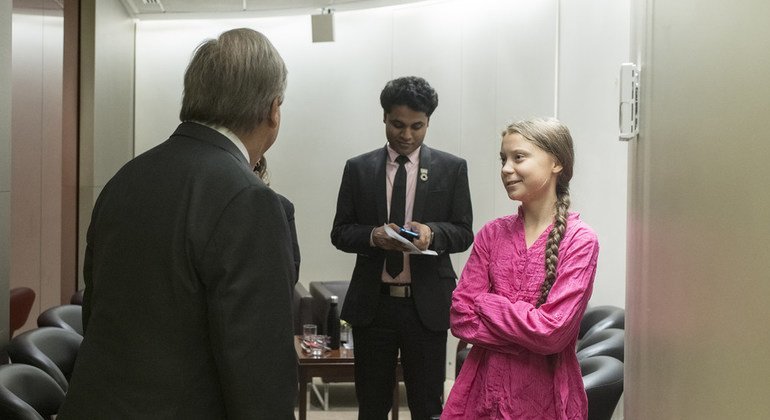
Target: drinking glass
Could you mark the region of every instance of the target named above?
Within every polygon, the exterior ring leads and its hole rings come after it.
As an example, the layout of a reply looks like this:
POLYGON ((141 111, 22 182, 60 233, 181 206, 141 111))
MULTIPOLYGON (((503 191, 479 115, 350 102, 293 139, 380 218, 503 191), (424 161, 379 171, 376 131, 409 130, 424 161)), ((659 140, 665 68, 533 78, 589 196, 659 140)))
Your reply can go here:
POLYGON ((311 357, 321 357, 325 351, 327 340, 327 336, 323 335, 314 335, 311 337, 310 352, 311 357))
POLYGON ((303 327, 303 339, 306 343, 310 342, 313 336, 317 335, 317 325, 315 324, 304 324, 303 327))

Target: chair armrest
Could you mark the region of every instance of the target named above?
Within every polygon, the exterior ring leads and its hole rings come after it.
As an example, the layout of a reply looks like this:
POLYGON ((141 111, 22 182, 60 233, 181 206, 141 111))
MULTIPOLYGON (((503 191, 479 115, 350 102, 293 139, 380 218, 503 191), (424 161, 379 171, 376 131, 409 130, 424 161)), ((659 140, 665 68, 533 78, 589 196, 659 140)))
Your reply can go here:
POLYGON ((292 305, 292 309, 294 325, 294 335, 302 335, 302 326, 305 324, 315 324, 313 316, 313 297, 301 283, 296 283, 294 289, 292 305))
POLYGON ((471 345, 463 340, 459 340, 457 347, 456 354, 455 373, 455 377, 457 377, 466 358, 470 351, 471 345))

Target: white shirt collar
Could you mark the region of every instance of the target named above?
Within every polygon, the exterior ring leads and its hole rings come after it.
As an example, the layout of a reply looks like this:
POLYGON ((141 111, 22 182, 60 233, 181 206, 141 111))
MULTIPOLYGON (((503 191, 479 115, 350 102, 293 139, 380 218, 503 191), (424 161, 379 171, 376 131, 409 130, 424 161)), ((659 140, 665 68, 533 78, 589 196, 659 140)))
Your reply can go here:
POLYGON ((218 132, 227 138, 235 145, 245 158, 248 163, 251 164, 248 152, 245 146, 235 133, 225 127, 212 125, 205 123, 197 121, 191 121, 210 128, 218 132))

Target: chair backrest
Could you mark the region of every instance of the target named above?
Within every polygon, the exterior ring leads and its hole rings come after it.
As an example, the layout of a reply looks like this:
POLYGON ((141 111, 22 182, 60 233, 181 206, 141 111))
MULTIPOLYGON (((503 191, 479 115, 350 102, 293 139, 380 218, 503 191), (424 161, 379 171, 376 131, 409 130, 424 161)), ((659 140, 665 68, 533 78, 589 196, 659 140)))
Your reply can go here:
POLYGON ((20 328, 26 323, 35 299, 36 295, 33 289, 26 287, 18 287, 10 290, 9 295, 9 337, 12 337, 14 332, 20 328))
POLYGON ((44 420, 57 413, 65 397, 65 393, 50 376, 36 367, 24 364, 0 365, 0 418, 8 420, 44 420))
POLYGON ((51 307, 40 314, 37 320, 38 327, 55 327, 65 329, 83 335, 82 312, 82 306, 69 304, 51 307))
POLYGON ((593 356, 580 361, 582 377, 588 401, 588 420, 610 420, 623 391, 624 366, 622 362, 610 356, 593 356))
POLYGON ((622 309, 617 310, 613 311, 606 316, 598 320, 591 326, 585 332, 581 337, 587 336, 593 333, 604 329, 611 328, 624 329, 625 323, 625 311, 622 309))
POLYGON ((313 324, 313 297, 301 283, 296 283, 294 289, 293 295, 292 310, 294 321, 294 335, 302 335, 302 326, 305 324, 313 324))
POLYGON ((22 363, 34 366, 42 370, 54 379, 65 393, 68 389, 69 380, 73 371, 76 357, 83 337, 73 332, 59 328, 51 327, 42 327, 33 330, 27 331, 13 338, 8 346, 8 355, 13 363, 22 363))
POLYGON ((330 297, 333 295, 338 297, 338 310, 341 310, 344 304, 344 300, 350 283, 349 281, 326 281, 318 282, 316 281, 309 284, 311 294, 313 298, 313 318, 318 326, 318 332, 326 334, 327 328, 326 324, 330 305, 330 297))
POLYGON ((617 314, 625 311, 622 308, 611 305, 602 305, 600 306, 593 306, 586 309, 581 320, 580 329, 578 338, 582 338, 592 327, 600 321, 613 315, 617 316, 617 314))
POLYGON ((70 303, 70 304, 77 305, 81 305, 82 307, 84 295, 84 289, 81 289, 77 291, 71 296, 70 303))
POLYGON ((602 355, 614 357, 620 361, 624 361, 624 330, 615 328, 608 328, 591 333, 578 342, 577 351, 577 356, 579 360, 594 356, 602 355))

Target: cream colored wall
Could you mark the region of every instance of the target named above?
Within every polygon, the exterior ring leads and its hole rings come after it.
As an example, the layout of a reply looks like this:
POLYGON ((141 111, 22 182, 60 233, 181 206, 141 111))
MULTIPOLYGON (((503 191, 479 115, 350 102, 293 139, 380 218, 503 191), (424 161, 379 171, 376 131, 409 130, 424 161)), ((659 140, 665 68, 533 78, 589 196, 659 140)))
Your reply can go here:
POLYGON ((631 144, 628 275, 625 417, 631 419, 770 419, 768 388, 770 373, 770 306, 767 302, 770 291, 770 245, 770 204, 766 176, 770 151, 768 110, 770 106, 770 30, 766 21, 770 13, 770 3, 763 0, 728 2, 718 0, 644 1, 634 1, 635 27, 634 41, 642 67, 642 125, 639 139, 631 144))
POLYGON ((134 139, 134 47, 135 23, 127 13, 119 0, 83 0, 81 4, 81 90, 79 220, 79 281, 82 288, 82 267, 87 228, 94 203, 104 185, 121 166, 133 157, 134 139))
POLYGON ((60 304, 61 248, 61 147, 63 19, 61 9, 50 3, 51 8, 33 9, 13 9, 12 27, 12 127, 10 213, 10 287, 26 286, 34 289, 37 297, 24 329, 36 326, 35 320, 42 309, 60 304))
POLYGON ((11 98, 12 70, 11 57, 12 11, 11 2, 0 2, 0 347, 6 344, 8 336, 8 297, 10 270, 9 262, 10 250, 10 193, 11 137, 11 98))

